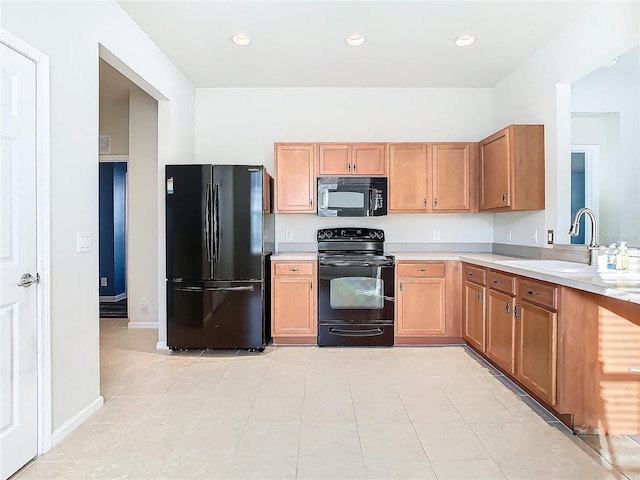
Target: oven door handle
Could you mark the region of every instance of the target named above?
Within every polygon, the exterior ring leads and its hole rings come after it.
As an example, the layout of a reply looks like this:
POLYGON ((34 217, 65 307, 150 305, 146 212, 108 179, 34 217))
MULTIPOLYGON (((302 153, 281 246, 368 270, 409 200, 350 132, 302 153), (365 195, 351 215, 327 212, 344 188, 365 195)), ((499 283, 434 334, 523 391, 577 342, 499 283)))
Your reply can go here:
POLYGON ((319 266, 342 267, 379 267, 394 266, 394 261, 384 262, 358 262, 330 261, 321 261, 319 262, 319 266))
POLYGON ((383 335, 383 331, 381 328, 377 328, 362 330, 348 330, 337 328, 331 327, 328 332, 333 335, 345 337, 370 337, 383 335))
POLYGON ((391 297, 383 295, 377 293, 359 289, 355 289, 355 293, 362 295, 379 298, 382 298, 387 301, 393 302, 395 301, 395 297, 391 297))

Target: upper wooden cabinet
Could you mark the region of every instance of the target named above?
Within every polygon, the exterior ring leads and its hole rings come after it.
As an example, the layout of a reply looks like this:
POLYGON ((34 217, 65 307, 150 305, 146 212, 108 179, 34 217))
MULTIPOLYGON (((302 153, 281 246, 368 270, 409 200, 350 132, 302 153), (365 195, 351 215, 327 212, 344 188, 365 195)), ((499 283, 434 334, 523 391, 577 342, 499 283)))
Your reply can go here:
POLYGON ((283 213, 308 213, 316 211, 315 199, 316 195, 316 173, 317 169, 316 154, 317 144, 276 143, 274 147, 276 198, 276 212, 283 213))
POLYGON ((511 125, 480 141, 480 211, 510 211, 544 209, 545 203, 544 125, 511 125))
POLYGON ((478 175, 477 160, 478 145, 473 143, 444 143, 442 144, 433 144, 431 148, 432 154, 432 164, 431 168, 432 174, 432 200, 431 204, 433 212, 455 212, 478 211, 477 192, 478 175))
POLYGON ((430 178, 428 164, 428 145, 424 143, 389 144, 389 178, 388 211, 397 213, 416 212, 429 212, 431 192, 429 186, 430 178))
POLYGON ((477 143, 439 143, 435 144, 389 144, 389 211, 398 213, 403 212, 460 212, 477 211, 477 143))
POLYGON ((386 148, 384 143, 371 143, 337 144, 330 143, 319 145, 319 175, 353 175, 386 176, 386 157, 385 152, 386 148))

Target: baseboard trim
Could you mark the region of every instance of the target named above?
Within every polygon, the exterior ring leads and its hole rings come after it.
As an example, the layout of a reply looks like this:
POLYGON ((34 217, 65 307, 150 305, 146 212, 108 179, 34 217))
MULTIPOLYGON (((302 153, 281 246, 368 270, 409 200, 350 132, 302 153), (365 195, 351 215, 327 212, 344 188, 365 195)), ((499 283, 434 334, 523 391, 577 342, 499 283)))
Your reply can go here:
POLYGON ((131 322, 131 320, 128 324, 128 328, 131 329, 157 329, 160 327, 159 326, 158 322, 131 322))
POLYGON ((53 448, 92 415, 102 407, 104 403, 104 398, 100 396, 93 401, 79 412, 68 420, 60 427, 53 431, 51 438, 51 444, 53 448))
POLYGON ((127 294, 126 292, 113 296, 100 296, 99 299, 100 302, 108 302, 113 303, 118 302, 127 298, 127 294))
POLYGON ((156 349, 159 350, 169 350, 169 348, 166 343, 166 341, 158 341, 156 345, 156 349))

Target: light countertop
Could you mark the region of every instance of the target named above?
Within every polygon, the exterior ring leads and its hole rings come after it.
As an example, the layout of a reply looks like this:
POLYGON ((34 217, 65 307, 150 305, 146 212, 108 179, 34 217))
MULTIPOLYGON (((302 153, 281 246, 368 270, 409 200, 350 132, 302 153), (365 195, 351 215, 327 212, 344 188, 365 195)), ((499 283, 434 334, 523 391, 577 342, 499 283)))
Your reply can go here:
MULTIPOLYGON (((502 271, 568 287, 638 304, 640 305, 640 271, 630 271, 624 272, 612 270, 601 269, 597 272, 579 273, 564 273, 527 266, 501 263, 507 260, 527 260, 519 257, 512 257, 488 253, 424 252, 397 252, 389 251, 388 254, 394 255, 396 261, 460 261, 484 267, 502 271)), ((317 259, 317 252, 283 252, 272 255, 272 260, 311 261, 317 259)))

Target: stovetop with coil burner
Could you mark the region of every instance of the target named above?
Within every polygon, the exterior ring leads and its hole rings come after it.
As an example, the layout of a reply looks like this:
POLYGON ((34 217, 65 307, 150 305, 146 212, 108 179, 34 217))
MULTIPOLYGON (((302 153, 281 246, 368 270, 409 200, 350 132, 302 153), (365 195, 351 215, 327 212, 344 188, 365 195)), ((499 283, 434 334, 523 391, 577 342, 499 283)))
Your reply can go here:
POLYGON ((336 264, 347 265, 365 262, 369 264, 393 264, 394 256, 384 254, 384 231, 379 229, 359 228, 346 228, 319 229, 317 233, 318 247, 318 259, 323 264, 336 264))

